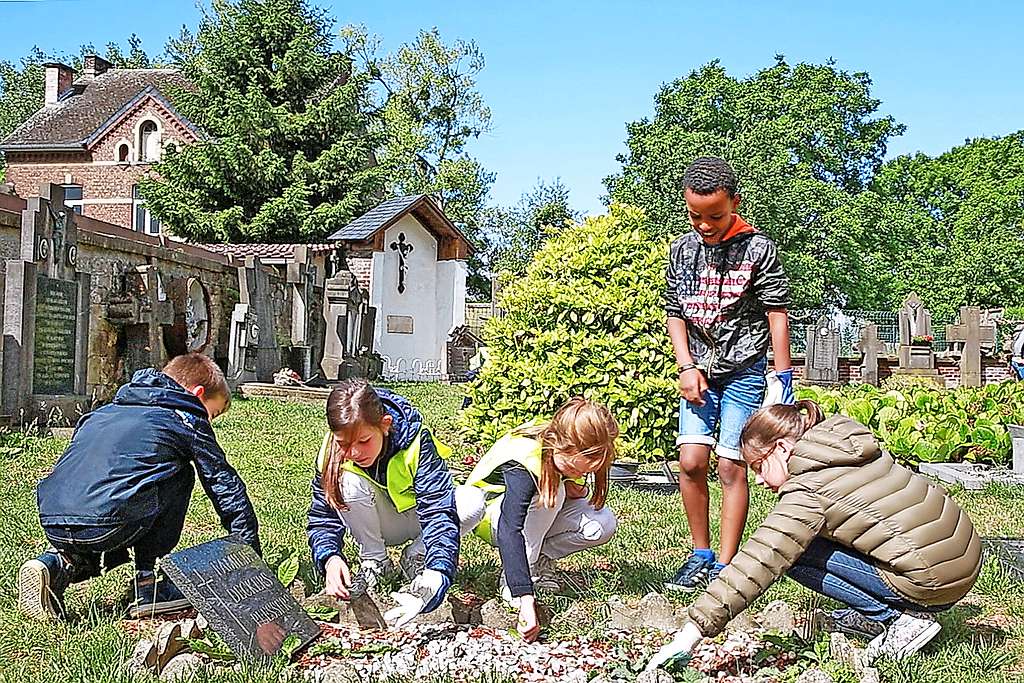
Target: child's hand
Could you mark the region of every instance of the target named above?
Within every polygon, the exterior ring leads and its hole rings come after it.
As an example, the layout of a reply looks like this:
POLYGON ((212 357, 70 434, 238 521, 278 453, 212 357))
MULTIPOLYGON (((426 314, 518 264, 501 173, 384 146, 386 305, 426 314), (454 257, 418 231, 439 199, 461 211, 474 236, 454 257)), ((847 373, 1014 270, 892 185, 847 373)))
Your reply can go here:
POLYGON ((519 614, 517 622, 517 630, 522 637, 527 642, 534 642, 541 631, 536 609, 535 598, 533 595, 526 595, 519 598, 520 604, 519 614))
POLYGON ((701 407, 704 403, 703 395, 708 389, 707 380, 703 372, 698 368, 690 368, 679 373, 678 385, 679 391, 682 397, 688 402, 701 407))
POLYGON ((325 584, 325 592, 330 596, 341 599, 346 600, 350 598, 349 588, 352 584, 351 573, 347 564, 341 556, 337 555, 333 555, 327 561, 325 565, 325 571, 326 577, 325 584))

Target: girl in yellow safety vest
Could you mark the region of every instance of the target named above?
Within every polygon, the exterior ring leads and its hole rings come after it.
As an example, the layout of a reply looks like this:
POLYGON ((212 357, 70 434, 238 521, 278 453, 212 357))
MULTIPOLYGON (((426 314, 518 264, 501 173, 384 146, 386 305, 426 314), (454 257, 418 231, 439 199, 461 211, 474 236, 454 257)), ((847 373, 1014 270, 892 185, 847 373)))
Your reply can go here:
POLYGON ((374 587, 383 575, 396 572, 385 548, 409 543, 402 552, 400 570, 411 583, 406 596, 418 596, 418 600, 398 600, 405 609, 395 615, 399 625, 441 605, 456 572, 461 534, 470 532, 484 515, 484 494, 477 487, 455 486, 445 461, 452 451, 432 437, 419 411, 402 396, 383 389, 376 389, 360 378, 343 381, 328 397, 326 414, 329 431, 323 439, 312 484, 312 500, 308 515, 307 533, 315 566, 324 574, 327 594, 347 600, 353 579, 343 549, 343 534, 350 532, 359 547, 360 573, 368 586, 374 587))
POLYGON ((498 440, 474 468, 466 482, 492 494, 485 517, 476 530, 477 535, 498 546, 502 567, 501 589, 503 598, 519 610, 517 630, 528 641, 536 640, 539 630, 534 588, 558 589, 553 575, 555 561, 572 553, 606 543, 615 532, 617 521, 613 512, 604 505, 608 487, 608 474, 616 453, 615 442, 620 430, 608 408, 582 398, 574 398, 559 408, 549 422, 524 424, 498 440), (588 490, 584 477, 594 474, 593 491, 588 490))

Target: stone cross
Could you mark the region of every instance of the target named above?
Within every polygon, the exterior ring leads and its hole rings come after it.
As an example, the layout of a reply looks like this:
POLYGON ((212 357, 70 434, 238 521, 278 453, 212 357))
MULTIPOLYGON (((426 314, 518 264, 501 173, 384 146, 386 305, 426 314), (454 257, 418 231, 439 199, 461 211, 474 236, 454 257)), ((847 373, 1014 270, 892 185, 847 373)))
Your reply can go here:
POLYGON ((391 243, 390 248, 398 252, 399 256, 399 269, 398 292, 403 294, 406 288, 405 281, 407 270, 407 263, 406 258, 409 253, 413 251, 414 247, 411 243, 407 243, 404 232, 400 232, 397 241, 391 243))
POLYGON ((982 345, 995 346, 995 327, 991 325, 981 325, 981 308, 976 306, 966 306, 960 308, 960 323, 955 325, 946 325, 946 336, 947 342, 955 342, 963 345, 960 351, 960 386, 977 387, 982 385, 983 379, 982 375, 981 352, 982 345))
POLYGON ((838 365, 840 341, 840 333, 837 323, 827 314, 820 317, 813 326, 807 329, 807 342, 805 376, 806 382, 818 384, 835 384, 839 382, 839 374, 838 365))
POLYGON ((25 420, 40 419, 47 421, 53 408, 59 408, 65 419, 73 421, 88 402, 86 394, 91 279, 89 273, 78 273, 77 228, 73 212, 64 207, 64 189, 57 185, 45 183, 40 186, 39 196, 28 199, 21 218, 20 258, 7 261, 3 313, 3 385, 0 394, 0 415, 16 416, 25 420))
POLYGON ((860 369, 860 376, 863 383, 879 386, 878 362, 878 356, 886 351, 886 345, 878 337, 878 329, 875 323, 868 322, 861 328, 859 340, 855 344, 854 349, 862 354, 860 369))

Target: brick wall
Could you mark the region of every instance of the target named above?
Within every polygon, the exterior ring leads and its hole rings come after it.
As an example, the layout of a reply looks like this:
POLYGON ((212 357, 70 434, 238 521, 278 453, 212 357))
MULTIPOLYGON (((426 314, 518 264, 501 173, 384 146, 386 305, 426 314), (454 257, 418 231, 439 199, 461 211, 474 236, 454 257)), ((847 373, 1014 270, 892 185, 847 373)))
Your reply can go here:
MULTIPOLYGON (((1007 362, 1003 358, 982 357, 983 383, 997 383, 1011 378, 1012 375, 1007 362)), ((960 376, 959 360, 950 357, 936 357, 935 368, 950 389, 959 385, 960 376)), ((839 384, 856 383, 860 381, 860 360, 852 358, 839 358, 839 384)), ((884 380, 892 376, 899 366, 898 359, 894 357, 879 357, 879 380, 884 380)), ((803 379, 805 358, 801 356, 793 356, 794 378, 803 379)))
POLYGON ((359 286, 367 292, 371 292, 372 268, 372 251, 364 252, 351 252, 346 255, 346 263, 353 274, 359 286))
POLYGON ((162 143, 174 141, 181 145, 195 141, 195 135, 170 114, 154 99, 148 98, 96 142, 90 150, 77 153, 8 153, 7 181, 14 184, 16 193, 23 197, 34 196, 42 182, 82 185, 83 191, 82 215, 131 229, 133 222, 132 189, 152 168, 152 164, 138 162, 138 143, 137 128, 144 119, 151 119, 158 123, 162 143), (129 146, 129 163, 118 163, 118 147, 126 141, 129 146))

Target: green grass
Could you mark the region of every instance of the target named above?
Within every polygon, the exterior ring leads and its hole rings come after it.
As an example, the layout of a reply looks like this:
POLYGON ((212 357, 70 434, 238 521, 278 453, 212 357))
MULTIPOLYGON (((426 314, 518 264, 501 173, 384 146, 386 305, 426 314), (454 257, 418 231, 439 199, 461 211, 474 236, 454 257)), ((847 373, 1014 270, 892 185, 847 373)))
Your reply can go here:
MULTIPOLYGON (((110 683, 132 681, 119 670, 139 637, 126 631, 119 617, 126 604, 130 570, 128 566, 68 591, 70 622, 44 626, 23 619, 15 610, 15 574, 20 563, 45 548, 35 504, 35 486, 67 444, 54 438, 34 439, 8 435, 0 444, 0 635, 0 681, 82 681, 110 683)), ((269 556, 299 552, 305 563, 301 574, 309 578, 304 528, 314 456, 325 428, 321 405, 238 399, 230 412, 215 423, 219 441, 247 483, 261 523, 261 537, 269 556)), ((618 534, 607 546, 563 560, 570 586, 566 594, 547 600, 556 613, 550 636, 601 629, 594 611, 612 594, 634 599, 653 589, 687 557, 691 544, 677 495, 614 488, 609 502, 620 518, 618 534), (589 609, 566 611, 580 602, 589 609)), ((1024 673, 1024 627, 1019 616, 1024 612, 1024 590, 1001 573, 995 564, 987 564, 973 593, 957 607, 939 617, 945 627, 936 642, 920 656, 902 664, 882 663, 883 680, 988 683, 1019 680, 1024 673)), ((953 491, 983 535, 1024 536, 1024 490, 993 486, 982 492, 953 491)), ((458 434, 453 419, 462 398, 457 388, 440 385, 403 385, 396 387, 422 409, 437 436, 455 449, 455 463, 479 447, 458 434)), ((455 590, 492 598, 498 576, 497 552, 472 537, 464 541, 460 574, 455 590)), ((222 535, 211 505, 197 485, 187 519, 182 545, 198 543, 222 535)), ((783 598, 803 610, 822 602, 788 579, 776 583, 754 606, 783 598)), ((210 681, 280 681, 280 666, 220 675, 210 681)), ((752 491, 749 531, 768 513, 774 501, 772 494, 759 489, 752 491)), ((720 504, 720 490, 712 487, 712 511, 720 504)), ((717 521, 712 514, 713 533, 717 535, 717 521)))

